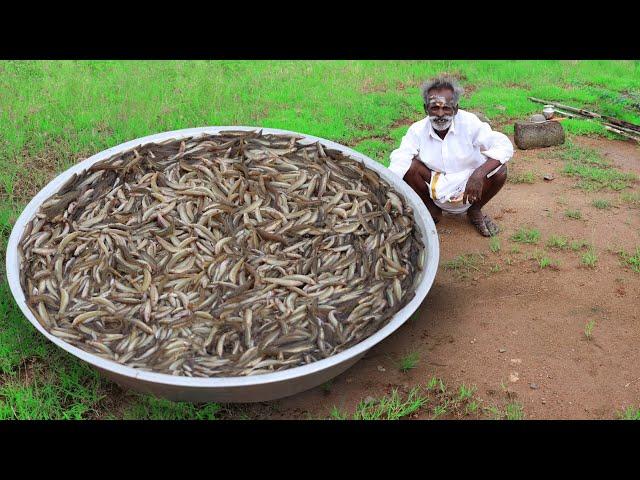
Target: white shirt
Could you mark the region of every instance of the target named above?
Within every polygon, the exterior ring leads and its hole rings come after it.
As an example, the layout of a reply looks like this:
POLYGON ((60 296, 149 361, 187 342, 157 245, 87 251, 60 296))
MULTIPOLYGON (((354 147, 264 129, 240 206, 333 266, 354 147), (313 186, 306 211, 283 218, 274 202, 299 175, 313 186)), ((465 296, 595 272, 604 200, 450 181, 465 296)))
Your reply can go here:
POLYGON ((459 109, 443 141, 434 130, 428 117, 412 124, 403 138, 399 148, 391 152, 389 169, 403 178, 410 166, 414 156, 418 155, 420 160, 431 170, 446 173, 454 173, 469 169, 474 170, 481 165, 489 158, 497 160, 502 164, 506 163, 513 155, 514 149, 508 137, 502 133, 492 130, 488 123, 481 122, 479 118, 472 113, 459 109))

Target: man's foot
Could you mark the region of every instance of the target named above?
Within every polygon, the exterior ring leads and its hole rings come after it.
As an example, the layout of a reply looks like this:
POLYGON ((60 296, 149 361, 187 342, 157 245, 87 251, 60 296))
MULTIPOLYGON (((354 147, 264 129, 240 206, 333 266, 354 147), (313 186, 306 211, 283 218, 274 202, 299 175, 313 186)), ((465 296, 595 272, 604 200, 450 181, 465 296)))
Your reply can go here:
POLYGON ((487 215, 483 215, 481 209, 471 207, 467 214, 472 225, 476 227, 476 228, 480 234, 486 237, 494 236, 499 232, 499 228, 497 224, 487 215))

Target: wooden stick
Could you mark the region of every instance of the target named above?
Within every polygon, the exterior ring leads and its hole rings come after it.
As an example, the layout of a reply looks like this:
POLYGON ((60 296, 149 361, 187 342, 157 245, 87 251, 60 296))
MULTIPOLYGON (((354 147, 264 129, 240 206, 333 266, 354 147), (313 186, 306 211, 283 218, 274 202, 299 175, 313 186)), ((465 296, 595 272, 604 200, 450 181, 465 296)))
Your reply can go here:
POLYGON ((613 124, 605 122, 603 122, 603 126, 608 126, 625 132, 633 135, 640 136, 640 132, 613 124))
POLYGON ((640 134, 640 125, 636 125, 632 123, 621 120, 605 115, 600 114, 583 109, 580 109, 555 102, 547 101, 533 97, 527 97, 532 101, 536 103, 546 104, 561 108, 585 117, 587 117, 608 120, 611 124, 631 130, 640 134))
POLYGON ((632 135, 631 135, 616 128, 611 127, 605 124, 604 128, 615 133, 632 139, 639 143, 640 143, 640 137, 632 135))
POLYGON ((581 116, 574 114, 570 113, 557 109, 555 109, 555 112, 560 114, 566 117, 571 118, 578 118, 581 116))

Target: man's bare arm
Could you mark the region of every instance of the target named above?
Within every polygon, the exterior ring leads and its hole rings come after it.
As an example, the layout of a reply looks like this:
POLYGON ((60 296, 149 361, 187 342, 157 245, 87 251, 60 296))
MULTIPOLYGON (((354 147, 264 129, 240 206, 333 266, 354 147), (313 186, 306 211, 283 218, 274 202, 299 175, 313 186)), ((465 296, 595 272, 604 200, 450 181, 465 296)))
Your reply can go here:
POLYGON ((486 162, 477 168, 472 174, 467 182, 463 198, 463 203, 476 203, 481 200, 484 181, 489 173, 502 165, 501 161, 489 158, 486 162))

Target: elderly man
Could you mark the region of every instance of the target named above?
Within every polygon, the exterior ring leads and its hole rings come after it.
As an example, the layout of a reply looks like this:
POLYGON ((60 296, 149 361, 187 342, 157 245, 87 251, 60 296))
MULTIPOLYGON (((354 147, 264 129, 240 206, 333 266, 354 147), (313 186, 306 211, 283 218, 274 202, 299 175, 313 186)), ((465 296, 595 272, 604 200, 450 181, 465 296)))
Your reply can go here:
POLYGON ((489 216, 483 214, 482 208, 504 185, 507 175, 506 163, 513 155, 513 146, 506 135, 492 130, 490 126, 471 113, 460 109, 458 103, 463 90, 453 78, 439 77, 426 82, 422 88, 426 118, 412 124, 403 138, 399 148, 391 152, 389 169, 404 179, 423 200, 436 223, 440 220, 442 210, 453 213, 466 213, 470 221, 483 236, 494 236, 500 229, 489 216))

